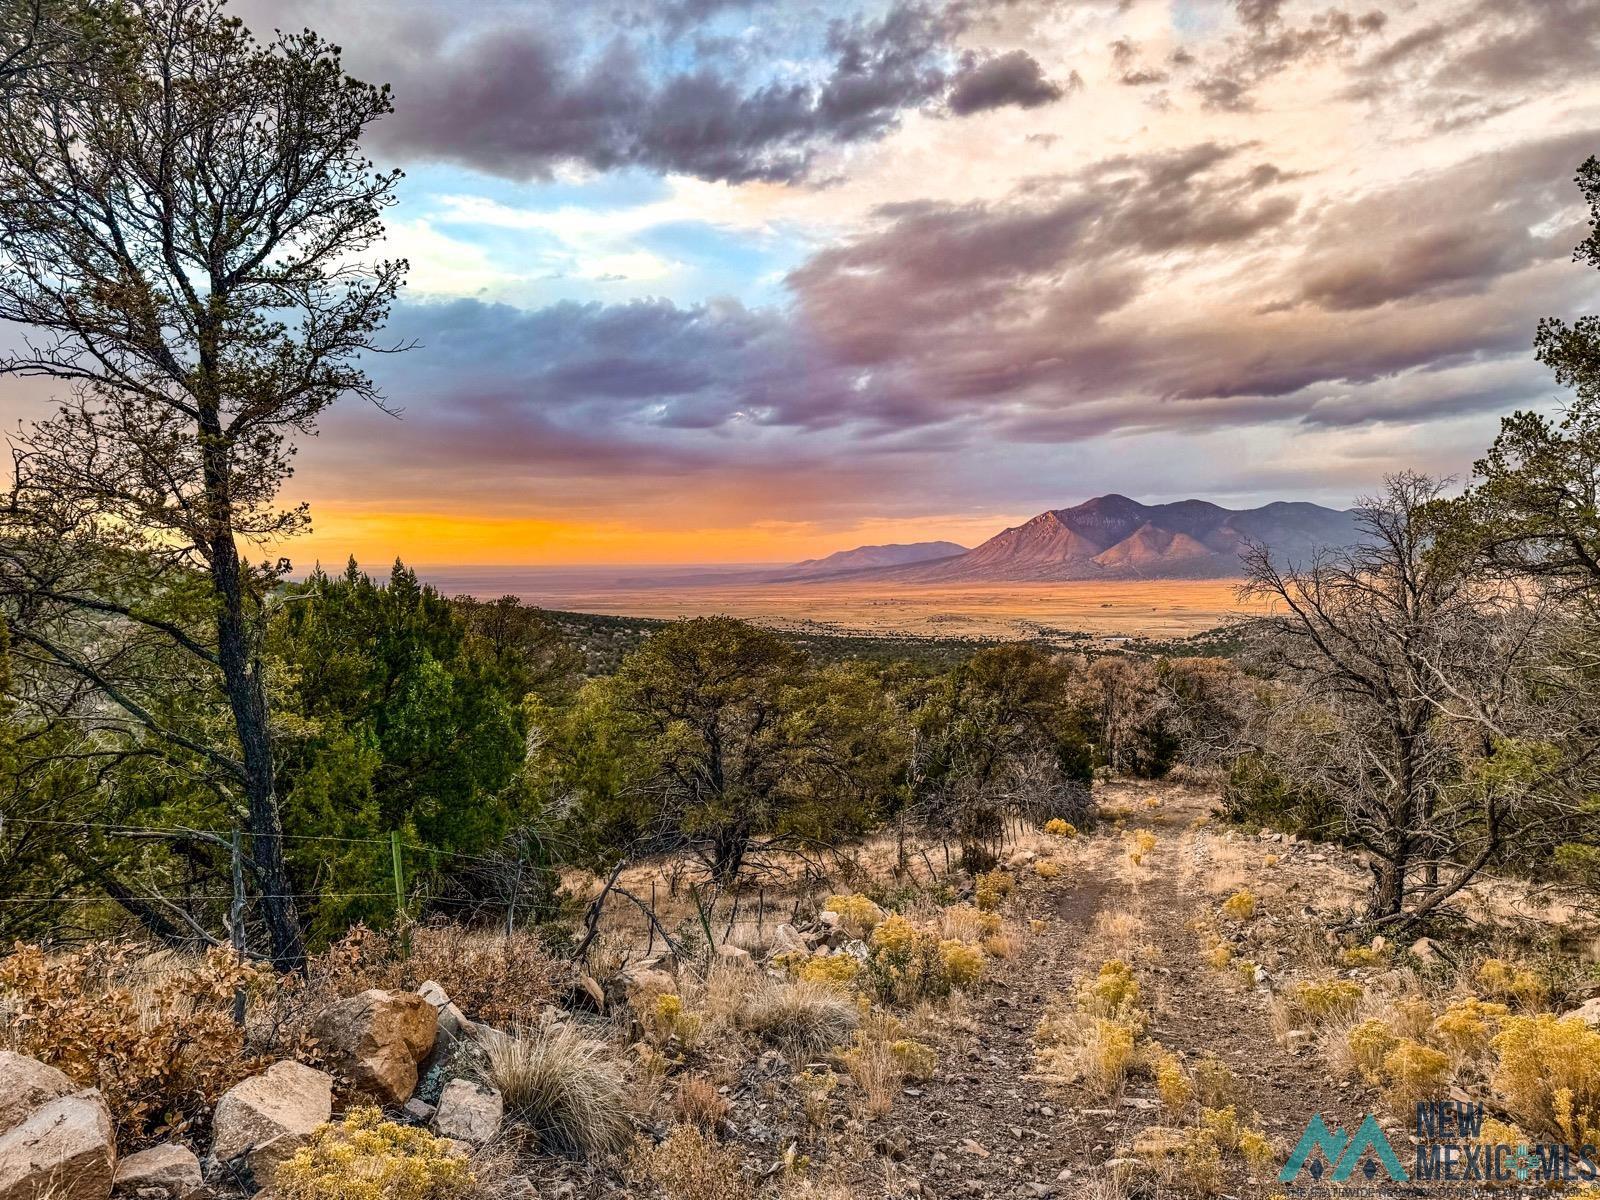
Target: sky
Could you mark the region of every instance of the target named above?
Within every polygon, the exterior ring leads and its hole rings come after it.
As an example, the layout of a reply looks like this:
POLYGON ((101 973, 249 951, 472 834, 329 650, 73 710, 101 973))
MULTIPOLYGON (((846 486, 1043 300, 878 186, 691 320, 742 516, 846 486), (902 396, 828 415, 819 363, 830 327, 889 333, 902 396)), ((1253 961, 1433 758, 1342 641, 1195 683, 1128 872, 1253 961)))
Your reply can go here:
POLYGON ((397 417, 347 401, 302 450, 289 498, 310 500, 315 525, 294 560, 436 563, 787 562, 859 544, 944 538, 969 545, 1039 512, 1113 490, 1150 502, 1197 496, 1234 506, 1301 498, 1345 506, 1402 466, 1463 476, 1512 408, 1555 406, 1561 397, 1530 351, 1537 318, 1594 310, 1600 278, 1570 259, 1586 225, 1572 173, 1600 144, 1600 0, 476 0, 245 0, 232 6, 258 34, 307 24, 341 45, 351 74, 393 84, 396 111, 370 132, 372 157, 406 170, 383 249, 412 263, 389 333, 417 347, 371 365, 397 417))

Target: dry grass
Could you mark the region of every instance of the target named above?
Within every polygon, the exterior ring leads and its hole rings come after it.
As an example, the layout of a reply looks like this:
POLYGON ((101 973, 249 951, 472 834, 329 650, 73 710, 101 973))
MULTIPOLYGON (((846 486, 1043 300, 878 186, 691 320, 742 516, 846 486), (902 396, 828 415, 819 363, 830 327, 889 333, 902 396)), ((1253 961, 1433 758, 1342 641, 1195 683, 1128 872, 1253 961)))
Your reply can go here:
POLYGON ((659 1146, 640 1150, 635 1159, 636 1173, 657 1187, 666 1200, 746 1200, 754 1194, 751 1184, 743 1175, 738 1155, 718 1145, 700 1129, 692 1125, 678 1125, 659 1146))
POLYGON ((752 986, 739 1009, 738 1020, 741 1026, 794 1056, 823 1053, 849 1040, 861 1022, 857 1006, 829 985, 801 980, 783 981, 764 978, 752 986))
POLYGON ((686 1076, 679 1081, 674 1099, 674 1108, 682 1121, 695 1125, 707 1131, 714 1131, 727 1116, 731 1107, 730 1102, 720 1093, 716 1084, 701 1076, 686 1076))
POLYGON ((545 1147, 561 1153, 595 1156, 621 1149, 632 1133, 628 1079, 621 1063, 607 1045, 588 1039, 568 1024, 549 1024, 491 1040, 485 1047, 485 1076, 503 1095, 508 1116, 529 1127, 545 1147))
MULTIPOLYGON (((891 1111, 908 1072, 908 1060, 918 1056, 914 1052, 896 1048, 902 1044, 898 1022, 876 1016, 865 1022, 857 1032, 855 1043, 839 1053, 840 1061, 861 1093, 863 1114, 869 1118, 881 1117, 891 1111)), ((924 1052, 928 1049, 911 1042, 924 1052)))

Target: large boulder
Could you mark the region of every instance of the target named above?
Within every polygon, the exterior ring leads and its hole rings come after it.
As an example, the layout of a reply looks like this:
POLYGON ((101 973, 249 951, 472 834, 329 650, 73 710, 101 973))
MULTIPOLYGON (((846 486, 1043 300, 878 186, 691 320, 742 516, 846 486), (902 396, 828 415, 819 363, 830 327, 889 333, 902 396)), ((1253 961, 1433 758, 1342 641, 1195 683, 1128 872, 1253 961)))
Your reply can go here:
POLYGON ((9 1051, 0 1051, 0 1133, 13 1128, 46 1103, 71 1095, 81 1089, 70 1078, 56 1068, 32 1058, 9 1051))
POLYGON ((0 1200, 105 1200, 111 1193, 116 1165, 114 1131, 110 1115, 97 1090, 90 1089, 47 1100, 0 1134, 0 1200))
POLYGON ((504 1117, 504 1103, 500 1092, 493 1087, 465 1079, 458 1078, 449 1081, 442 1091, 433 1123, 435 1131, 441 1136, 476 1146, 491 1142, 498 1132, 504 1117))
POLYGON ((1576 1017, 1592 1028, 1600 1030, 1600 997, 1594 997, 1587 1000, 1578 1007, 1565 1015, 1576 1017))
POLYGON ((264 1072, 241 1081, 222 1096, 213 1111, 213 1160, 222 1164, 242 1157, 259 1185, 267 1186, 277 1166, 305 1144, 313 1130, 331 1119, 333 1079, 329 1074, 287 1059, 274 1064, 264 1072))
POLYGON ((402 1105, 412 1094, 418 1082, 418 1065, 431 1053, 438 1033, 438 1011, 433 1004, 414 992, 371 989, 328 1006, 318 1015, 313 1031, 331 1066, 345 1075, 356 1088, 389 1105, 402 1105))
POLYGON ((118 1164, 115 1176, 115 1190, 118 1195, 136 1196, 141 1200, 187 1200, 201 1193, 203 1184, 200 1162, 192 1150, 179 1144, 167 1143, 129 1155, 118 1164))

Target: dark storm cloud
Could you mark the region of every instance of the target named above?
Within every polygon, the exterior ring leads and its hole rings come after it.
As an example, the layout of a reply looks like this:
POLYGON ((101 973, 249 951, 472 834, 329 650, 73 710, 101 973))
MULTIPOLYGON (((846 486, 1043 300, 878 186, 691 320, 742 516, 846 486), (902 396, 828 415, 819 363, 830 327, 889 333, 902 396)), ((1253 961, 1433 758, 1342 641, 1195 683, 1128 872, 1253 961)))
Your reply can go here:
POLYGON ((964 116, 1003 106, 1031 108, 1061 99, 1065 92, 1026 51, 958 53, 954 41, 978 23, 983 5, 896 0, 878 15, 834 19, 825 27, 820 68, 806 73, 776 67, 735 39, 697 34, 700 24, 724 11, 774 9, 770 0, 686 0, 676 5, 621 9, 628 19, 556 22, 529 19, 536 10, 489 9, 464 30, 420 9, 398 19, 386 41, 364 35, 352 48, 360 71, 394 83, 397 111, 374 130, 375 141, 390 155, 452 162, 512 178, 544 178, 564 162, 602 170, 633 166, 728 181, 794 181, 805 177, 826 147, 880 139, 912 111, 964 116), (652 49, 664 41, 689 52, 663 56, 652 49))
POLYGON ((969 58, 955 79, 947 100, 950 111, 959 116, 1010 105, 1026 109, 1038 107, 1061 99, 1065 93, 1064 87, 1048 79, 1039 63, 1026 51, 1018 49, 983 60, 969 58))

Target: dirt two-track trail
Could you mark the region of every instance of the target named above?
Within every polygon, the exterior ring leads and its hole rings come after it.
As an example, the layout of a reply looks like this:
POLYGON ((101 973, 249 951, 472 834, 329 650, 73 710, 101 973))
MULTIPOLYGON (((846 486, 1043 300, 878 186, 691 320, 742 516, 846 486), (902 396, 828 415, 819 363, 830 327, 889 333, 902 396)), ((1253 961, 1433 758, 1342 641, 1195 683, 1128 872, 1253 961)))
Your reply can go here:
MULTIPOLYGON (((1151 1080, 1136 1076, 1111 1097, 1035 1076, 1035 1030, 1051 1001, 1072 996, 1081 978, 1118 953, 1105 939, 1106 912, 1137 918, 1135 963, 1150 1021, 1148 1035, 1190 1064, 1209 1054, 1220 1058, 1238 1079, 1242 1112, 1258 1114, 1261 1129, 1286 1153, 1315 1111, 1335 1122, 1357 1121, 1372 1099, 1362 1087, 1334 1079, 1312 1050, 1286 1050, 1272 1034, 1268 993, 1206 963, 1193 923, 1243 883, 1263 894, 1263 903, 1300 906, 1331 894, 1341 875, 1326 857, 1296 846, 1293 861, 1274 865, 1272 884, 1254 877, 1250 865, 1266 856, 1255 840, 1199 823, 1215 807, 1216 794, 1170 785, 1119 784, 1100 789, 1100 799, 1123 824, 1071 842, 1058 879, 1047 881, 1018 870, 1025 882, 1007 915, 1024 928, 1041 921, 946 1033, 937 1077, 911 1086, 891 1114, 875 1125, 874 1157, 852 1169, 852 1191, 859 1195, 951 1197, 1183 1195, 1182 1185, 1162 1184, 1147 1172, 1105 1166, 1126 1156, 1141 1127, 1166 1124, 1151 1080), (1135 864, 1127 851, 1138 829, 1155 835, 1156 845, 1135 864)), ((1263 1196, 1282 1190, 1273 1177, 1231 1161, 1222 1195, 1263 1196)))

